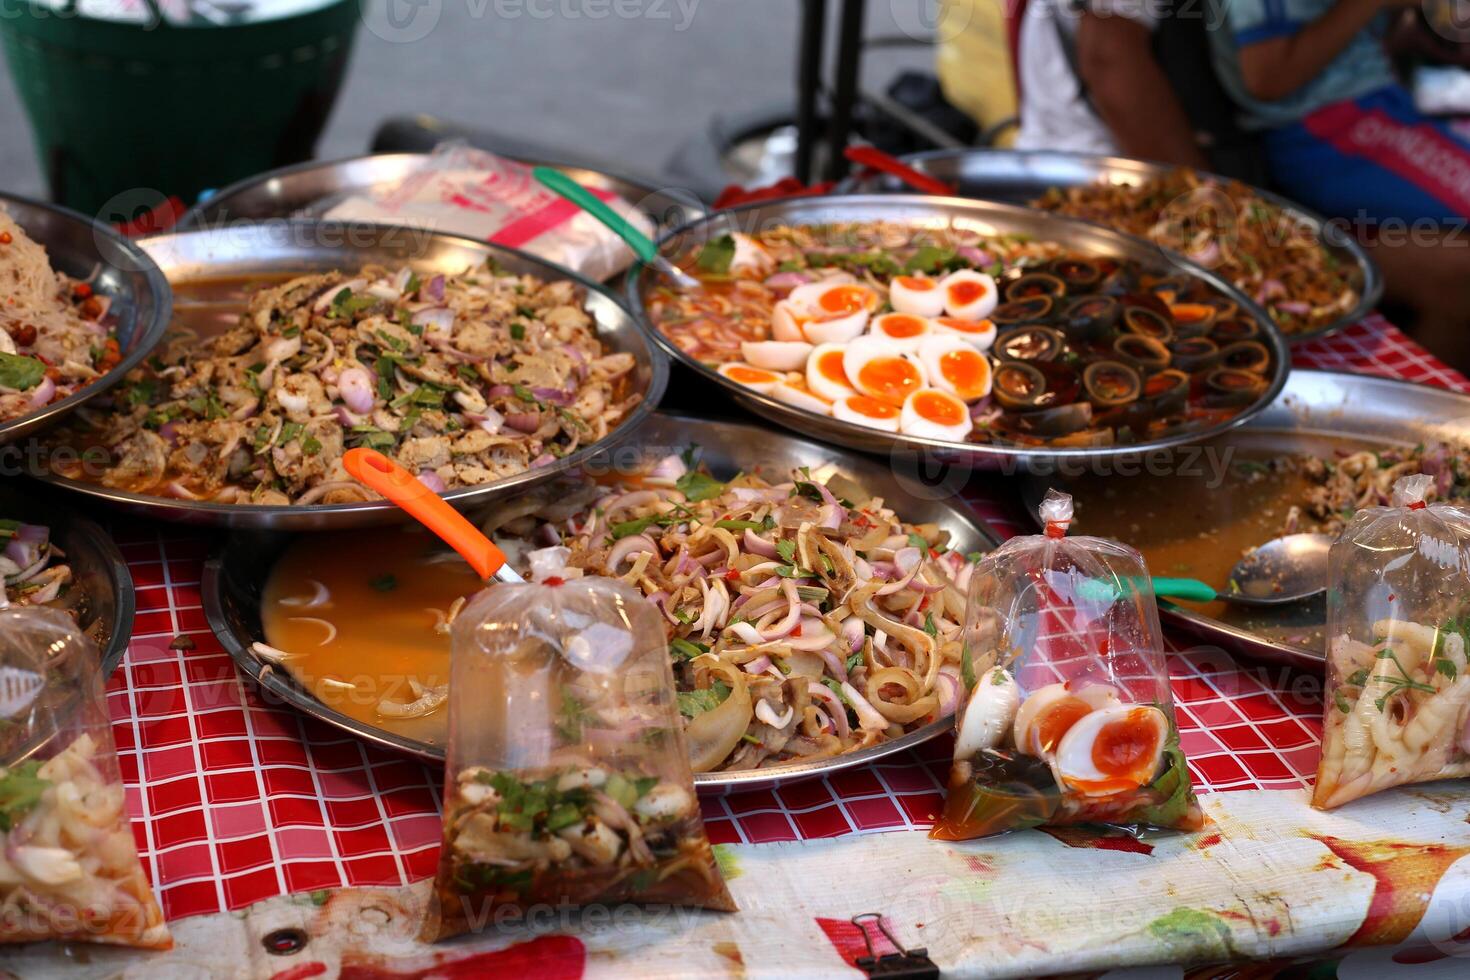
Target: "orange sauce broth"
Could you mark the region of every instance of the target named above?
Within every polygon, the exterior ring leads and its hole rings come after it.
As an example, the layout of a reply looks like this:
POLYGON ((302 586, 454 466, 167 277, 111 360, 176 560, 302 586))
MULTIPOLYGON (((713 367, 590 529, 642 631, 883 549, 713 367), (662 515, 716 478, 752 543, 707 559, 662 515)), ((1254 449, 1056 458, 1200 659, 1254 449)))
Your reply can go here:
POLYGON ((414 701, 410 679, 428 688, 448 684, 451 647, 450 634, 435 630, 457 598, 471 596, 485 585, 466 563, 421 528, 408 528, 306 535, 293 542, 272 569, 263 594, 261 614, 266 643, 293 656, 282 666, 326 705, 354 719, 403 736, 442 746, 446 740, 447 702, 421 718, 388 718, 378 712, 379 700, 414 701), (319 584, 325 588, 326 601, 313 608, 290 604, 291 600, 311 601, 319 584), (346 682, 355 685, 350 691, 326 681, 346 682))

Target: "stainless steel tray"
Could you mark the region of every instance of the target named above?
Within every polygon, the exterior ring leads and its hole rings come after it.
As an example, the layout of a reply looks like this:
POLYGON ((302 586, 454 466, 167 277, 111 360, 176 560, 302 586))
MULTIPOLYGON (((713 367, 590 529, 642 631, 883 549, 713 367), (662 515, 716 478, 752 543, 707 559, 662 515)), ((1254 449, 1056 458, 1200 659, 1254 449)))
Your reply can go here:
POLYGON ((123 357, 119 364, 100 378, 66 398, 11 421, 0 421, 0 444, 11 442, 45 427, 115 385, 155 347, 166 331, 171 311, 171 294, 166 280, 152 259, 140 248, 111 229, 80 214, 58 206, 0 193, 0 204, 31 238, 46 248, 53 267, 62 274, 89 281, 95 291, 111 299, 110 312, 118 316, 117 335, 123 357))
POLYGON ((27 523, 45 525, 51 529, 54 543, 65 553, 65 562, 73 571, 72 598, 63 606, 75 614, 83 631, 97 642, 101 657, 104 677, 110 674, 122 660, 131 637, 136 608, 133 582, 125 561, 111 537, 92 521, 51 501, 45 501, 30 488, 12 483, 0 487, 0 516, 16 518, 27 523))
MULTIPOLYGON (((1338 435, 1403 447, 1433 440, 1470 446, 1470 397, 1439 388, 1370 376, 1309 370, 1294 371, 1282 395, 1241 430, 1291 430, 1331 436, 1338 435)), ((1263 609, 1237 614, 1234 623, 1225 623, 1188 608, 1160 602, 1163 620, 1204 640, 1240 651, 1258 659, 1320 673, 1325 662, 1322 648, 1308 649, 1287 641, 1293 635, 1325 629, 1325 596, 1275 610, 1263 609)), ((1030 514, 1046 488, 1046 480, 1032 479, 1024 484, 1023 494, 1030 514)))
MULTIPOLYGON (((1137 159, 1055 151, 1024 151, 989 149, 931 150, 902 158, 904 162, 925 173, 954 184, 962 196, 1026 205, 1050 188, 1103 184, 1135 185, 1164 174, 1173 168, 1137 159)), ((1380 303, 1384 287, 1382 276, 1363 248, 1338 226, 1325 221, 1321 216, 1270 191, 1253 188, 1256 194, 1316 231, 1322 244, 1340 261, 1358 268, 1359 303, 1334 322, 1310 332, 1289 335, 1288 343, 1295 344, 1332 334, 1362 319, 1380 303)), ((838 189, 843 192, 906 192, 912 189, 895 177, 880 175, 848 178, 838 189)))
MULTIPOLYGON (((504 268, 553 280, 574 280, 586 293, 588 310, 596 320, 598 335, 611 350, 633 354, 637 362, 632 381, 644 399, 609 437, 554 462, 485 486, 452 490, 445 498, 462 507, 544 481, 583 463, 602 448, 620 441, 654 410, 667 385, 668 365, 620 301, 601 287, 566 270, 523 253, 466 238, 403 228, 292 221, 229 226, 223 229, 168 234, 144 239, 142 244, 173 284, 208 279, 360 268, 367 263, 410 265, 421 272, 458 273, 493 256, 504 268)), ((281 506, 239 505, 177 500, 122 491, 45 473, 39 477, 49 483, 145 517, 188 523, 289 530, 340 528, 402 522, 403 512, 383 501, 333 505, 281 506)))
MULTIPOLYGON (((319 215, 348 196, 373 192, 396 184, 429 161, 429 153, 368 154, 334 161, 312 161, 262 173, 229 185, 188 210, 179 221, 178 230, 217 228, 229 223, 319 215)), ((703 214, 706 208, 690 194, 680 194, 628 177, 594 169, 547 163, 588 187, 614 192, 645 213, 661 228, 674 228, 703 214)), ((519 160, 530 166, 542 161, 519 160)))
MULTIPOLYGON (((949 532, 957 550, 988 551, 999 540, 954 494, 933 492, 915 496, 912 483, 890 468, 863 457, 742 424, 705 421, 688 417, 656 414, 640 425, 631 442, 655 455, 698 443, 704 459, 718 475, 758 466, 777 472, 807 465, 819 479, 839 472, 888 502, 905 520, 914 523, 934 522, 949 532)), ((405 738, 347 717, 325 705, 283 672, 269 671, 262 677, 263 662, 250 651, 252 643, 263 638, 259 612, 260 597, 271 568, 292 538, 285 533, 233 534, 205 564, 202 581, 204 610, 211 627, 242 673, 270 700, 284 702, 313 717, 380 746, 436 762, 443 760, 443 747, 405 738)), ((831 759, 744 772, 696 774, 695 782, 703 792, 743 791, 825 774, 900 752, 951 730, 950 719, 940 719, 893 741, 831 759)), ((618 466, 627 465, 619 450, 618 466)))
POLYGON ((877 453, 918 453, 938 458, 958 458, 979 467, 1022 471, 1037 465, 1052 467, 1063 461, 1108 459, 1201 441, 1243 424, 1278 396, 1290 368, 1289 350, 1282 336, 1263 310, 1220 277, 1141 240, 1097 225, 1008 204, 931 196, 877 194, 791 199, 722 211, 679 229, 662 239, 660 249, 668 257, 729 230, 756 230, 780 224, 819 224, 848 221, 891 221, 931 228, 959 227, 986 235, 1019 234, 1057 243, 1075 253, 1133 259, 1147 268, 1192 276, 1225 294, 1260 324, 1260 340, 1270 348, 1276 369, 1259 399, 1229 421, 1209 428, 1125 446, 1072 448, 1037 448, 967 443, 889 433, 799 409, 730 380, 677 347, 650 320, 643 300, 658 276, 650 266, 639 264, 627 275, 630 304, 650 337, 672 358, 710 384, 724 388, 736 402, 784 428, 848 448, 877 453))

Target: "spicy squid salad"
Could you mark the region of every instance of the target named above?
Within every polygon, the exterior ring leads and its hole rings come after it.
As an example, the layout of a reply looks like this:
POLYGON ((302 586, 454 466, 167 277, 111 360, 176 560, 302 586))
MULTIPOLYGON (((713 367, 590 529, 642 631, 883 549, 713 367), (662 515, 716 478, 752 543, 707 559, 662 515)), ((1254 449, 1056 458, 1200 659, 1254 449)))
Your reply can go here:
POLYGON ((391 456, 436 491, 484 485, 553 461, 608 435, 639 400, 627 383, 635 358, 604 350, 577 285, 504 272, 492 261, 458 275, 419 275, 409 268, 366 267, 354 276, 339 272, 300 277, 256 291, 238 322, 212 338, 177 328, 163 347, 118 390, 110 410, 84 410, 61 438, 109 450, 101 484, 128 491, 193 500, 269 505, 359 502, 376 496, 347 476, 340 460, 347 449, 365 445, 391 456))
POLYGON ((870 222, 771 228, 757 235, 729 234, 709 241, 681 259, 701 288, 654 287, 647 300, 648 315, 672 344, 733 382, 801 410, 890 433, 955 442, 1033 446, 1106 446, 1139 442, 1225 423, 1261 399, 1278 364, 1255 319, 1228 297, 1189 275, 1155 275, 1133 260, 1066 253, 1060 246, 1012 235, 984 238, 973 232, 870 222))
POLYGON ((7 212, 0 208, 0 423, 16 419, 63 399, 102 377, 120 362, 122 356, 116 334, 116 317, 109 313, 110 299, 94 293, 90 284, 74 280, 54 270, 44 247, 32 240, 7 212))
POLYGON ((65 597, 72 583, 72 572, 61 549, 52 542, 50 529, 46 526, 30 524, 12 518, 0 517, 0 610, 11 606, 44 605, 65 597))

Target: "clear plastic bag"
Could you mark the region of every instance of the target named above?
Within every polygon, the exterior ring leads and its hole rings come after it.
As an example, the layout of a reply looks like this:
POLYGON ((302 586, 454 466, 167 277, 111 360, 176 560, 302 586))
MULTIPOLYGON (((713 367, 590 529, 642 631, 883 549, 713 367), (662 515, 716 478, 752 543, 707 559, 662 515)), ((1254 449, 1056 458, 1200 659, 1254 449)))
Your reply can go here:
POLYGON ((1121 543, 1093 537, 1065 538, 1072 515, 1071 497, 1051 490, 1041 506, 1045 535, 1013 538, 981 561, 971 579, 964 638, 965 696, 956 717, 956 744, 945 807, 930 836, 938 839, 964 840, 1015 829, 1085 823, 1198 830, 1204 822, 1179 743, 1154 595, 1141 555, 1121 543))
POLYGON ((69 615, 54 609, 31 607, 0 611, 0 844, 0 944, 51 939, 166 949, 173 943, 136 851, 103 694, 98 650, 69 615))
POLYGON ((1470 775, 1470 671, 1467 667, 1467 645, 1470 641, 1470 510, 1446 503, 1426 504, 1435 478, 1420 474, 1397 480, 1390 506, 1359 509, 1331 549, 1329 563, 1327 676, 1322 753, 1312 803, 1319 808, 1332 808, 1392 786, 1470 775))
POLYGON ((421 934, 426 941, 441 939, 538 908, 635 903, 735 910, 705 832, 693 784, 661 616, 636 590, 609 579, 585 578, 552 585, 497 585, 480 593, 457 618, 454 626, 443 846, 430 915, 421 934))

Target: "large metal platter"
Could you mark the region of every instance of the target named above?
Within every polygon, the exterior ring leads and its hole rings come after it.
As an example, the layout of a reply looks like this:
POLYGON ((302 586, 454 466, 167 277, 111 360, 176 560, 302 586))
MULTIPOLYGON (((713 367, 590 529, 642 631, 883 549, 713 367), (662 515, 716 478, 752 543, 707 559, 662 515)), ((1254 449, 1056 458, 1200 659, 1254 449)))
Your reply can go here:
POLYGON ((112 300, 108 311, 118 316, 117 335, 123 357, 119 364, 100 378, 66 398, 14 420, 0 422, 0 444, 11 442, 45 427, 115 385, 152 350, 165 333, 170 317, 171 296, 166 279, 148 254, 115 231, 76 212, 58 206, 0 193, 0 205, 33 240, 44 246, 56 271, 89 283, 96 292, 112 300))
MULTIPOLYGON (((1168 173, 1173 168, 1137 159, 1057 151, 1021 151, 992 149, 932 150, 904 157, 904 162, 923 172, 954 184, 961 196, 1026 205, 1049 189, 1101 184, 1136 185, 1168 173)), ((1322 243, 1341 263, 1356 267, 1359 281, 1359 303, 1336 320, 1314 331, 1289 335, 1288 343, 1297 344, 1334 333, 1366 317, 1381 300, 1384 287, 1382 276, 1363 248, 1338 225, 1325 221, 1321 216, 1272 192, 1251 188, 1259 197, 1280 207, 1290 217, 1313 229, 1322 243)), ((912 189, 893 176, 879 175, 849 178, 838 190, 848 192, 906 192, 912 189)), ((1204 174, 1224 182, 1228 178, 1204 174)))
MULTIPOLYGON (((1432 440, 1470 446, 1470 397, 1443 389, 1371 376, 1309 370, 1295 371, 1280 397, 1239 431, 1291 432, 1327 436, 1337 436, 1405 448, 1432 440)), ((1163 620, 1207 642, 1213 642, 1268 662, 1320 673, 1324 665, 1324 650, 1291 642, 1292 637, 1325 630, 1326 612, 1325 596, 1282 608, 1232 612, 1229 624, 1182 606, 1160 602, 1163 620)), ((1032 513, 1050 481, 1034 477, 1024 484, 1027 509, 1032 513)), ((1215 492, 1230 493, 1228 484, 1215 492)), ((1230 435, 1219 441, 1228 447, 1230 435)))
POLYGON ((135 596, 132 578, 123 557, 112 539, 94 522, 33 492, 26 492, 25 486, 12 484, 0 485, 0 516, 49 527, 55 545, 66 554, 64 561, 73 571, 73 583, 68 596, 58 606, 73 613, 83 631, 97 643, 105 677, 121 662, 131 636, 135 614, 135 596))
POLYGON ((1132 259, 1148 269, 1198 278, 1230 298, 1260 325, 1259 339, 1270 348, 1275 368, 1269 384, 1257 401, 1224 424, 1140 443, 1105 447, 1056 448, 977 444, 891 433, 799 409, 735 382, 680 349, 655 326, 646 311, 644 298, 658 282, 658 274, 647 264, 636 265, 627 278, 630 304, 649 335, 669 356, 711 385, 723 388, 737 403, 785 428, 848 448, 877 453, 921 454, 939 458, 960 458, 978 467, 1020 471, 1065 460, 1101 460, 1205 440, 1244 423, 1279 395, 1290 367, 1289 348, 1264 311, 1223 278, 1141 240, 1097 225, 1008 204, 945 197, 895 194, 791 199, 722 211, 672 232, 660 242, 660 250, 670 258, 710 238, 735 230, 756 231, 778 225, 807 225, 851 221, 889 221, 924 228, 960 228, 988 235, 1017 234, 1058 244, 1074 253, 1132 259))
MULTIPOLYGON (((598 336, 611 351, 631 353, 637 361, 632 382, 643 400, 607 438, 556 461, 487 485, 450 491, 444 498, 462 507, 545 481, 578 466, 601 449, 621 441, 655 409, 667 385, 668 365, 620 301, 601 287, 566 270, 518 251, 455 236, 387 226, 343 225, 311 221, 286 221, 162 235, 144 239, 142 244, 174 285, 201 280, 357 269, 368 264, 409 265, 421 273, 459 273, 492 257, 507 270, 536 275, 547 281, 571 280, 585 291, 587 309, 595 319, 598 336)), ((46 482, 145 517, 187 523, 283 530, 320 530, 402 522, 403 512, 385 501, 329 505, 285 506, 239 505, 180 500, 127 492, 51 474, 40 474, 46 482)))
MULTIPOLYGON (((708 421, 657 413, 640 425, 629 446, 617 451, 616 462, 621 470, 638 458, 624 459, 623 454, 634 446, 654 457, 698 443, 705 461, 718 476, 759 467, 771 473, 808 465, 819 480, 839 472, 890 504, 907 522, 933 522, 948 531, 955 547, 964 551, 990 551, 999 541, 948 486, 927 484, 919 473, 906 474, 860 456, 742 424, 708 421)), ((234 534, 206 563, 202 579, 203 603, 209 624, 242 673, 256 684, 267 699, 284 702, 315 718, 381 746, 432 761, 443 761, 443 747, 405 738, 358 721, 329 708, 284 673, 261 670, 266 665, 250 651, 251 644, 263 638, 259 609, 261 594, 274 563, 293 538, 288 533, 234 534)), ((715 793, 743 791, 825 774, 869 762, 914 747, 951 729, 950 719, 940 719, 893 741, 831 759, 744 772, 696 774, 695 781, 701 791, 715 793)))
MULTIPOLYGON (((218 228, 228 223, 320 215, 347 197, 381 191, 395 185, 428 162, 431 155, 420 153, 370 154, 332 161, 312 161, 262 173, 225 187, 187 211, 180 220, 178 229, 218 228)), ((703 214, 705 209, 692 195, 674 193, 629 177, 594 169, 547 163, 585 186, 614 192, 645 213, 661 228, 674 228, 703 214)), ((519 160, 531 166, 542 161, 519 160)))

